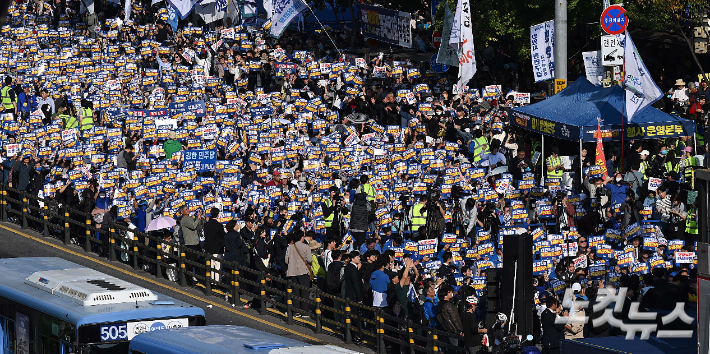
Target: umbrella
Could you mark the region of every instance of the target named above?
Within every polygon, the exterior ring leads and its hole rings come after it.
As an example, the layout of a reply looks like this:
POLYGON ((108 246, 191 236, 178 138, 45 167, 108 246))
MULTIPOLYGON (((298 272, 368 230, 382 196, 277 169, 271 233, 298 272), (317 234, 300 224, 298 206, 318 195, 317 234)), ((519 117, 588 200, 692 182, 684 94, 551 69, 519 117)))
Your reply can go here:
POLYGON ((145 231, 153 231, 171 228, 172 227, 176 225, 176 220, 170 217, 164 216, 153 220, 150 223, 146 228, 145 231))

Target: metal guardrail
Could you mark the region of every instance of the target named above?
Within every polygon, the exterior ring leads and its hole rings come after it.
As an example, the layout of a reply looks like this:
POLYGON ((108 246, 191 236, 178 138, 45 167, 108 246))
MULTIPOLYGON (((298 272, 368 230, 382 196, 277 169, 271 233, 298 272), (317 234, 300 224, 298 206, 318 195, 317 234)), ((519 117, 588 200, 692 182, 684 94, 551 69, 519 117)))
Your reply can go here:
POLYGON ((179 286, 186 287, 196 279, 193 285, 203 288, 206 296, 226 296, 232 305, 240 305, 247 300, 242 296, 251 297, 259 306, 256 310, 262 315, 275 312, 284 317, 287 324, 294 324, 294 314, 308 315, 314 322, 299 319, 299 322, 311 326, 316 334, 328 332, 343 336, 345 343, 352 344, 356 336, 379 353, 395 352, 398 347, 402 353, 464 353, 463 337, 418 324, 409 319, 402 319, 386 313, 382 309, 363 305, 323 291, 314 284, 310 289, 288 280, 214 257, 210 254, 194 250, 173 242, 167 242, 151 233, 144 233, 113 223, 105 227, 97 228, 90 213, 58 205, 54 200, 39 198, 26 192, 17 190, 0 183, 0 221, 18 223, 24 229, 34 229, 45 237, 59 238, 66 246, 74 241, 87 253, 104 249, 108 249, 108 254, 100 255, 112 261, 126 263, 136 271, 145 268, 157 278, 167 278, 164 272, 170 270, 176 273, 179 286), (459 340, 459 345, 452 345, 449 340, 441 341, 439 336, 459 340), (293 307, 295 300, 307 306, 308 310, 293 307), (294 294, 295 289, 308 293, 307 299, 294 294), (220 262, 221 269, 213 268, 213 262, 220 262), (174 250, 168 253, 163 248, 163 244, 174 250))

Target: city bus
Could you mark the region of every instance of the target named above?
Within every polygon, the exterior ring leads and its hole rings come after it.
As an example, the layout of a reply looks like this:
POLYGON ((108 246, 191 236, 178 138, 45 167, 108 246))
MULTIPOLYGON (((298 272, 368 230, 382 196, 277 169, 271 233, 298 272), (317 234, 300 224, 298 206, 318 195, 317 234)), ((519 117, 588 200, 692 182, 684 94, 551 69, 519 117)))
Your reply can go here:
POLYGON ((204 326, 206 322, 203 309, 139 286, 59 258, 32 257, 0 259, 0 345, 3 353, 26 354, 51 354, 128 353, 129 341, 139 333, 182 327, 204 326))
POLYGON ((247 327, 230 325, 211 325, 200 327, 186 327, 154 332, 149 332, 138 335, 130 342, 129 354, 282 354, 360 354, 357 352, 331 345, 310 345, 306 343, 247 327))

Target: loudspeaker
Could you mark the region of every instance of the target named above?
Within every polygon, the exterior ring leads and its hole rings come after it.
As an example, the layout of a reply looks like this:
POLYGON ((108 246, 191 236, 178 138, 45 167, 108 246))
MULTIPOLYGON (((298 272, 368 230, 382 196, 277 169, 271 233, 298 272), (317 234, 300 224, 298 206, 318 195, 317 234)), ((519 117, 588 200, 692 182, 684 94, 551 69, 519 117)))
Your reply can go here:
POLYGON ((532 282, 533 272, 533 237, 528 233, 521 234, 507 235, 503 237, 503 270, 501 284, 501 309, 509 318, 509 330, 525 337, 529 334, 534 336, 533 325, 534 295, 532 282), (512 309, 514 309, 514 319, 510 318, 512 309))

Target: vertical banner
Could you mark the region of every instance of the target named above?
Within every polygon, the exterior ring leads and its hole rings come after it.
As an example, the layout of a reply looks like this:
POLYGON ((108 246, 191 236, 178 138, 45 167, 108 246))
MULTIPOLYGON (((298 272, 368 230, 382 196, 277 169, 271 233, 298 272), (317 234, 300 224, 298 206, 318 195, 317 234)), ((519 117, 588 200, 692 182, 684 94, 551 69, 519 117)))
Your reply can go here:
POLYGON ((458 87, 465 87, 475 74, 476 70, 475 50, 473 41, 471 15, 471 12, 469 0, 459 0, 456 13, 457 18, 454 22, 454 26, 460 25, 459 35, 460 42, 451 44, 458 50, 459 65, 458 87))
POLYGON ((624 47, 625 52, 624 57, 624 83, 625 89, 624 93, 625 99, 625 108, 628 121, 631 122, 634 115, 639 111, 650 105, 663 97, 663 93, 653 80, 650 73, 645 66, 627 30, 626 33, 624 47))
POLYGON ((398 31, 399 41, 398 45, 407 48, 412 48, 411 21, 411 14, 406 12, 399 11, 398 20, 398 31))
POLYGON ((459 64, 457 54, 455 49, 448 44, 451 36, 451 28, 453 24, 454 20, 453 21, 454 14, 450 9, 448 5, 445 5, 445 17, 443 26, 442 41, 438 51, 436 62, 442 64, 459 67, 459 64))
POLYGON ((588 81, 597 86, 601 86, 601 81, 603 77, 604 69, 603 71, 601 51, 582 52, 583 57, 586 77, 588 81))
POLYGON ((375 39, 384 42, 397 45, 408 48, 412 48, 411 23, 411 14, 384 8, 358 4, 362 34, 366 37, 375 39))
POLYGON ((606 162, 603 144, 602 142, 603 138, 600 126, 600 121, 598 121, 598 128, 596 136, 596 150, 595 165, 600 167, 603 174, 603 178, 604 180, 608 179, 608 172, 606 166, 606 162))
MULTIPOLYGON (((307 5, 301 0, 276 0, 274 3, 274 15, 272 19, 273 24, 271 28, 271 35, 276 38, 279 38, 288 25, 303 11, 307 9, 307 5)), ((244 15, 246 18, 246 13, 244 15)))
POLYGON ((549 21, 530 27, 530 33, 531 53, 534 77, 536 82, 552 79, 554 76, 554 21, 549 21))

